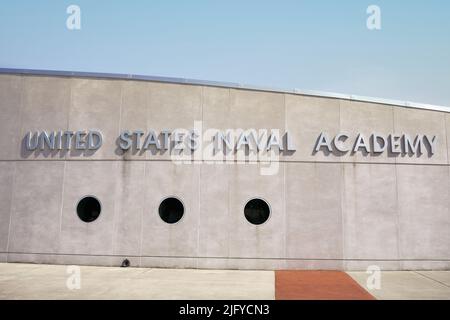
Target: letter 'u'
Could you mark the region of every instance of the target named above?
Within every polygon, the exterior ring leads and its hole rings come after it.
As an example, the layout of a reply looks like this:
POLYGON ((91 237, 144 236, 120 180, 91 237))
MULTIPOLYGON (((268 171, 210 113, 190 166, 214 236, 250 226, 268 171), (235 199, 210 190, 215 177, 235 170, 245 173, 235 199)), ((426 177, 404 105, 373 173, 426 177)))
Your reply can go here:
POLYGON ((28 132, 25 138, 25 143, 26 149, 31 151, 36 149, 38 145, 38 133, 33 134, 32 132, 28 132))

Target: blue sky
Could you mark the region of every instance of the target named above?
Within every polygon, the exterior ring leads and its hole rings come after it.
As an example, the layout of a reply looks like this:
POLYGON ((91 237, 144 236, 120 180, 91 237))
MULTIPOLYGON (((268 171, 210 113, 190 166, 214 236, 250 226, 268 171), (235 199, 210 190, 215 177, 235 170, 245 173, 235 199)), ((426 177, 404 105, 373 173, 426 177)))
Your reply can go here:
POLYGON ((381 1, 349 0, 345 1, 327 0, 290 1, 240 0, 143 1, 85 0, 22 0, 6 1, 0 2, 0 67, 124 73, 191 78, 242 83, 291 89, 319 90, 429 103, 450 106, 450 0, 381 1), (67 30, 66 25, 66 9, 71 3, 81 7, 81 30, 67 30), (366 28, 367 8, 371 4, 381 7, 381 30, 371 31, 366 28))

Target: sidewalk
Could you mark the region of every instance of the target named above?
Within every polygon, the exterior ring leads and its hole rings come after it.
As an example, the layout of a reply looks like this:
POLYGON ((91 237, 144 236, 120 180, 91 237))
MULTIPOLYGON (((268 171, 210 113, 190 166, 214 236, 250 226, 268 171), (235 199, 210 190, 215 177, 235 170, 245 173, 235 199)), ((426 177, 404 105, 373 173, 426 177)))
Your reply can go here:
POLYGON ((0 299, 218 299, 229 300, 253 299, 257 300, 284 299, 444 299, 450 299, 450 271, 432 272, 381 272, 381 290, 369 290, 365 288, 368 275, 364 272, 314 271, 260 271, 214 270, 161 269, 100 267, 84 266, 80 267, 80 289, 68 289, 67 282, 73 288, 78 283, 74 275, 67 266, 20 264, 0 264, 0 299))
MULTIPOLYGON (((369 291, 376 299, 385 300, 400 299, 417 300, 450 300, 450 271, 389 271, 381 273, 381 289, 369 291)), ((348 274, 359 283, 362 287, 366 288, 367 276, 366 272, 349 272, 348 274)))

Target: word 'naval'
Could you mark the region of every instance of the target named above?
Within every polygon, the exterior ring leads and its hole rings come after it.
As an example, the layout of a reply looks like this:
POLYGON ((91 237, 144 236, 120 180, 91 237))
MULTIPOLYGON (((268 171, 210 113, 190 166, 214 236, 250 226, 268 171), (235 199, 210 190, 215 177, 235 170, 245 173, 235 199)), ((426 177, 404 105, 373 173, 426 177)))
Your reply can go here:
MULTIPOLYGON (((229 129, 224 132, 218 131, 211 135, 214 151, 221 151, 222 149, 231 150, 237 150, 243 148, 260 151, 264 150, 268 151, 274 149, 280 151, 295 151, 295 147, 288 131, 282 136, 280 131, 275 129, 267 130, 263 129, 256 131, 255 129, 246 131, 229 129)), ((166 130, 162 130, 159 134, 152 130, 146 133, 141 130, 129 131, 127 130, 122 132, 119 138, 119 145, 122 150, 127 150, 131 148, 138 150, 147 150, 151 148, 158 150, 168 150, 172 144, 174 150, 181 150, 188 149, 195 151, 200 147, 204 137, 209 135, 202 136, 197 130, 177 130, 173 131, 166 130)))

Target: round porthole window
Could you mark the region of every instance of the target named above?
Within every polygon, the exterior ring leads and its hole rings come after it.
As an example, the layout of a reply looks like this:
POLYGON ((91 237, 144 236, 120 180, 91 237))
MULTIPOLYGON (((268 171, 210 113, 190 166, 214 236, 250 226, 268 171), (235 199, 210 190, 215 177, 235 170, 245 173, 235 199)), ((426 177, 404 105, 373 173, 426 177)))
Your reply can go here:
POLYGON ((172 197, 168 198, 167 198, 162 201, 159 207, 159 214, 162 220, 168 224, 172 224, 176 223, 182 219, 184 212, 184 208, 183 204, 179 199, 172 197))
POLYGON ((261 199, 253 199, 249 201, 248 201, 244 209, 244 213, 247 220, 252 224, 256 225, 260 225, 266 222, 268 219, 270 215, 270 210, 269 206, 266 201, 265 201, 261 199))
POLYGON ((82 198, 78 203, 77 208, 77 213, 79 218, 83 221, 87 223, 95 221, 99 216, 101 212, 101 204, 95 197, 89 196, 82 198))

